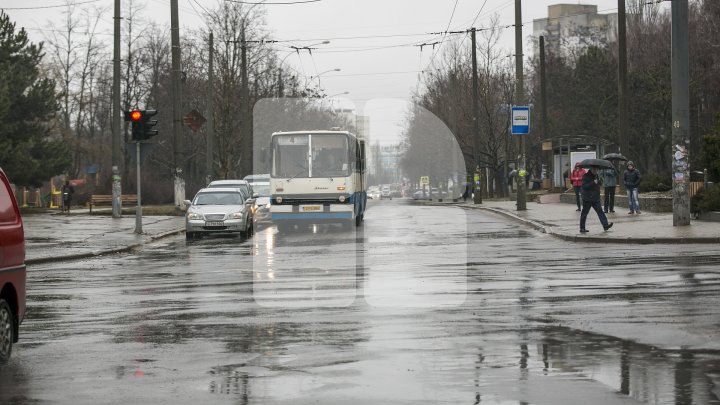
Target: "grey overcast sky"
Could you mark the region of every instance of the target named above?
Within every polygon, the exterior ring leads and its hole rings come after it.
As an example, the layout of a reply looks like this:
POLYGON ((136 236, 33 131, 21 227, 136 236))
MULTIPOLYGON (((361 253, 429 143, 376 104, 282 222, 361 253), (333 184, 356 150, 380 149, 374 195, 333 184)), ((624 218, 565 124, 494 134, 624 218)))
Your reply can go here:
MULTIPOLYGON (((420 71, 428 66, 433 57, 439 58, 443 48, 421 47, 413 45, 436 42, 443 37, 429 33, 451 30, 465 30, 474 25, 477 29, 489 25, 491 17, 496 15, 502 26, 514 24, 514 0, 323 0, 294 4, 268 4, 290 2, 294 0, 266 0, 267 23, 275 39, 287 41, 277 45, 286 63, 311 80, 319 81, 328 96, 349 92, 348 96, 360 110, 366 101, 381 98, 396 98, 407 99, 418 87, 420 71), (312 56, 305 52, 292 55, 288 45, 306 46, 329 40, 327 45, 318 45, 312 56)), ((49 20, 60 18, 63 8, 32 8, 63 5, 67 0, 0 0, 3 8, 18 25, 26 27, 35 41, 43 40, 43 29, 47 28, 49 20)), ((597 5, 599 13, 617 13, 617 0, 584 0, 580 1, 536 0, 523 0, 522 7, 524 44, 531 34, 533 19, 546 17, 548 5, 564 3, 597 5)), ((197 27, 202 23, 198 13, 217 4, 217 0, 179 0, 181 27, 197 27)), ((148 0, 142 17, 169 25, 170 0, 148 0)), ((103 20, 107 26, 103 30, 108 34, 112 32, 112 0, 96 0, 79 6, 104 5, 109 9, 103 20)), ((514 28, 503 29, 502 45, 508 54, 514 54, 514 28)), ((375 121, 370 127, 391 124, 375 121)), ((107 36, 106 43, 111 46, 111 34, 107 36)), ((525 54, 529 55, 532 50, 526 49, 525 54)), ((76 0, 81 3, 89 0, 76 0)))

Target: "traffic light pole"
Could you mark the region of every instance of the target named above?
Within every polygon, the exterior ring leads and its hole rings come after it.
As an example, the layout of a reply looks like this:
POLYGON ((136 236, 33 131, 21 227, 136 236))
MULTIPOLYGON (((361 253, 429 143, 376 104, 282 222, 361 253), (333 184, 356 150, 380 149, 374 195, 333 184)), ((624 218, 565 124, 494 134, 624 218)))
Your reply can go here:
POLYGON ((136 221, 135 234, 142 234, 142 214, 141 191, 141 145, 140 141, 136 141, 136 162, 137 184, 137 198, 136 217, 136 221))

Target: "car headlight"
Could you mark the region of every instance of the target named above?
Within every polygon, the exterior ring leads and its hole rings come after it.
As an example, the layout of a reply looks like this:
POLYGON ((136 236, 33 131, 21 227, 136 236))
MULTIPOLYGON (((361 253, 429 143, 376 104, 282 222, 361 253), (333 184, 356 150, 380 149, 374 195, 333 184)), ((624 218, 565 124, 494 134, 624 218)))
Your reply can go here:
POLYGON ((199 220, 203 219, 203 218, 202 214, 198 213, 190 212, 187 215, 187 219, 192 220, 199 220))
POLYGON ((240 212, 237 212, 230 214, 229 218, 232 219, 244 219, 244 214, 241 210, 240 212))

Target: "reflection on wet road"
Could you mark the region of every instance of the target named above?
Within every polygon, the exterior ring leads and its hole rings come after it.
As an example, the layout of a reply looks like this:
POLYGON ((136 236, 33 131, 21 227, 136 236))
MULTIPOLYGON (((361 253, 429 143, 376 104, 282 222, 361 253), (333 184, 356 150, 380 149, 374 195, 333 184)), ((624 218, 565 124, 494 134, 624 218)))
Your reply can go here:
POLYGON ((272 227, 260 231, 251 239, 212 237, 186 244, 183 237, 169 239, 133 254, 51 265, 34 266, 29 269, 28 316, 11 363, 0 369, 0 403, 32 404, 39 403, 296 404, 300 403, 515 404, 720 404, 720 364, 718 251, 705 246, 607 246, 564 243, 489 214, 456 208, 417 206, 398 199, 373 203, 363 226, 351 232, 328 225, 279 234, 272 227))

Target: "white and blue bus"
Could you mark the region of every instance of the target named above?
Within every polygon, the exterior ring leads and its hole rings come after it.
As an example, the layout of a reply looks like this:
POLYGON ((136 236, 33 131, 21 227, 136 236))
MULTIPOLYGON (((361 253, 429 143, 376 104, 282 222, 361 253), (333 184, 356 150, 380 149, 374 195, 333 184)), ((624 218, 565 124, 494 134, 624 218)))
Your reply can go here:
POLYGON ((276 132, 272 134, 271 143, 272 164, 270 180, 271 204, 270 208, 271 218, 281 231, 296 225, 324 223, 339 223, 345 226, 359 226, 363 219, 367 201, 365 170, 365 142, 347 131, 336 131, 318 130, 311 131, 276 132))

